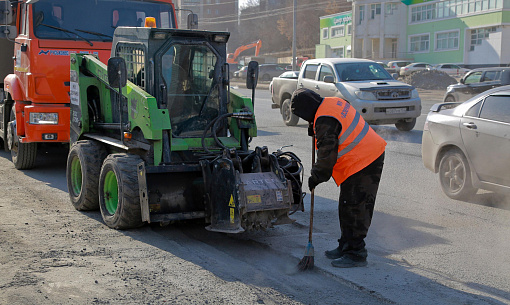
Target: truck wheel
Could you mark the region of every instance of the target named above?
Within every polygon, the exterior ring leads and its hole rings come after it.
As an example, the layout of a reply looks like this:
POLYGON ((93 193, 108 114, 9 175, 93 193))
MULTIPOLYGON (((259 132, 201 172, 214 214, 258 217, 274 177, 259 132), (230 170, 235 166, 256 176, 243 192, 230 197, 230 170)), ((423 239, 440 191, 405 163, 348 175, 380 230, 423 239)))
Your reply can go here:
POLYGON ((281 112, 284 123, 288 126, 296 126, 299 120, 299 117, 292 113, 291 107, 291 103, 290 99, 286 99, 282 104, 281 108, 281 112))
POLYGON ((457 149, 453 149, 448 151, 442 156, 439 167, 439 176, 440 184, 445 194, 452 199, 461 200, 467 199, 473 196, 478 190, 472 186, 470 167, 462 152, 457 149))
POLYGON ((84 211, 97 210, 99 206, 98 185, 99 187, 99 176, 102 164, 107 155, 107 151, 101 143, 91 140, 79 141, 72 145, 68 155, 66 173, 67 185, 71 202, 77 210, 84 211))
POLYGON ((445 98, 444 102, 447 103, 451 103, 455 102, 455 98, 451 95, 449 95, 445 98))
POLYGON ((21 170, 34 168, 35 164, 37 152, 37 143, 20 143, 19 138, 16 131, 16 121, 14 120, 9 122, 8 127, 7 135, 8 141, 8 146, 11 152, 11 159, 16 169, 21 170))
POLYGON ((143 225, 141 218, 141 208, 140 204, 137 171, 137 166, 142 160, 139 156, 124 154, 111 154, 104 160, 99 177, 99 205, 104 222, 111 228, 118 229, 126 229, 135 228, 143 225))
POLYGON ((415 118, 408 122, 404 120, 399 121, 396 123, 395 124, 396 128, 400 131, 411 131, 415 126, 416 122, 416 118, 415 118))

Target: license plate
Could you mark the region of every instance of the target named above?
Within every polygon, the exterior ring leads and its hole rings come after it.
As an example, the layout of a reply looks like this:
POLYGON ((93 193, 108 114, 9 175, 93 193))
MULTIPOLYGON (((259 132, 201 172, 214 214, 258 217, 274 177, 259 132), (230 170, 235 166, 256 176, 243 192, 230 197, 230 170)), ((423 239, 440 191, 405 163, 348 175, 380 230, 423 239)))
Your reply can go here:
POLYGON ((397 114, 406 113, 407 109, 405 108, 387 108, 386 111, 387 114, 397 114))

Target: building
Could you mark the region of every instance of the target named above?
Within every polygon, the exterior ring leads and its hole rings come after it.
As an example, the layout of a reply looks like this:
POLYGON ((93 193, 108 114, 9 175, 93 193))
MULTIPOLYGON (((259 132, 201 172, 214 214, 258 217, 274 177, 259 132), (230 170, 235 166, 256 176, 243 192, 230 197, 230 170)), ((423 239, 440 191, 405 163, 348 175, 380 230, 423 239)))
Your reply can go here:
POLYGON ((177 0, 176 5, 176 10, 179 28, 186 29, 188 14, 193 13, 198 15, 198 28, 201 29, 213 31, 232 31, 237 27, 238 19, 238 0, 177 0))
POLYGON ((510 10, 510 0, 455 0, 424 2, 420 1, 409 2, 407 24, 407 48, 410 56, 416 61, 432 63, 439 63, 443 62, 463 64, 468 67, 485 66, 507 66, 510 62, 510 10))
POLYGON ((396 1, 357 0, 353 2, 353 25, 354 29, 353 42, 353 47, 354 57, 386 61, 404 58, 407 57, 406 46, 406 25, 407 7, 402 2, 396 1))
POLYGON ((346 58, 352 57, 351 36, 352 38, 352 11, 320 17, 320 28, 321 32, 320 40, 320 44, 316 45, 316 58, 338 57, 341 58, 348 57, 346 58))
MULTIPOLYGON (((350 43, 331 39, 331 27, 326 25, 334 15, 321 17, 321 43, 316 48, 316 57, 342 57, 333 51, 352 46, 351 53, 353 57, 370 59, 378 61, 388 61, 398 59, 434 64, 441 63, 456 63, 472 68, 479 66, 506 66, 510 64, 510 52, 506 51, 510 46, 510 0, 442 0, 438 1, 406 0, 400 2, 390 1, 354 0, 352 6, 352 39, 350 43)), ((348 14, 347 11, 336 15, 348 14)))

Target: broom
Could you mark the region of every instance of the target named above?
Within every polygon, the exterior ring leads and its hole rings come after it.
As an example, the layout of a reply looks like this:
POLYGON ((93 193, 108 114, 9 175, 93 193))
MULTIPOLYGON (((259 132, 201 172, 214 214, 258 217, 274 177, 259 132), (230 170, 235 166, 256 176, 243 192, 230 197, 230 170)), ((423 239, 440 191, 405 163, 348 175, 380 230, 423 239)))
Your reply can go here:
MULTIPOLYGON (((298 265, 298 269, 301 271, 309 270, 313 269, 314 265, 314 248, 312 242, 313 223, 314 203, 314 188, 311 191, 311 199, 310 216, 309 237, 309 241, 307 246, 305 250, 305 255, 301 260, 298 265)), ((312 137, 312 167, 315 163, 315 134, 312 137)))

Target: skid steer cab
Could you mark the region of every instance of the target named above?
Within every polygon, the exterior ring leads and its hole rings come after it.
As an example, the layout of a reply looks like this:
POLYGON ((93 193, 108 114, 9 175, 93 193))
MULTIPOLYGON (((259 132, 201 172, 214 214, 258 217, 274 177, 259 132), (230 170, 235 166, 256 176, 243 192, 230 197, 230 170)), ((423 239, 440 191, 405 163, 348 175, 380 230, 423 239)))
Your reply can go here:
MULTIPOLYGON (((190 30, 120 27, 115 30, 111 55, 107 67, 93 55, 71 54, 71 146, 67 163, 67 181, 71 202, 78 211, 100 209, 104 221, 110 228, 127 229, 154 222, 166 223, 191 219, 204 219, 208 230, 231 233, 268 228, 276 224, 287 224, 293 222, 288 216, 298 210, 303 210, 302 193, 303 170, 300 160, 291 151, 270 153, 266 147, 249 148, 250 140, 257 135, 257 131, 252 100, 230 89, 228 65, 226 61, 226 44, 230 33, 190 30)), ((249 88, 255 90, 257 79, 257 63, 250 64, 247 82, 249 88)))

